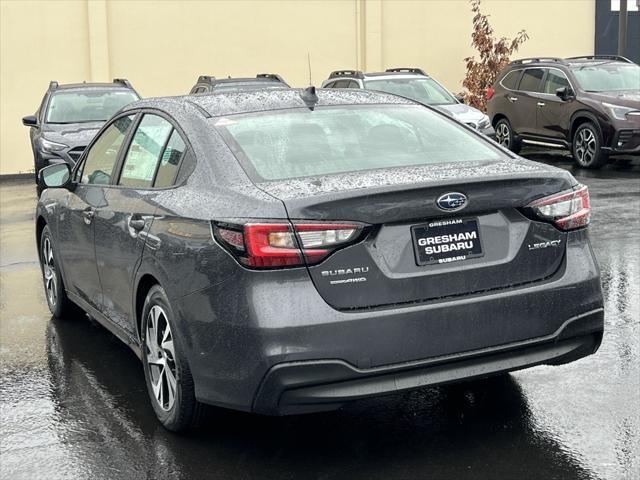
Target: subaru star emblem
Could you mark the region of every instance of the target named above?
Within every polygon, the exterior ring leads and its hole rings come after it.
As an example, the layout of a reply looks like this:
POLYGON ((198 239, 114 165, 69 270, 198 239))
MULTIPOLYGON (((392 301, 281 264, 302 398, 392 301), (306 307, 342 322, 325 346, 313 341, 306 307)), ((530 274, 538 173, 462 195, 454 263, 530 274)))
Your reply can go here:
POLYGON ((440 196, 437 200, 437 204, 440 209, 448 211, 454 211, 462 209, 466 205, 467 201, 467 197, 463 194, 458 192, 450 192, 440 196))

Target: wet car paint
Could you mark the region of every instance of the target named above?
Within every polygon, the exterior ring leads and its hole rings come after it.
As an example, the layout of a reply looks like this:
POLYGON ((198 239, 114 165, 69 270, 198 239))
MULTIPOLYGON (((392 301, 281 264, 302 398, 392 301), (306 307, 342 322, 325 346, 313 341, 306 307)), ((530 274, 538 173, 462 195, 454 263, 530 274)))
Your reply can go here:
POLYGON ((295 417, 273 418, 214 409, 196 432, 180 436, 166 432, 157 422, 147 398, 141 365, 127 346, 90 319, 78 317, 57 321, 50 319, 42 287, 33 238, 33 209, 36 191, 30 182, 0 184, 0 477, 13 479, 56 478, 477 478, 637 478, 640 474, 640 415, 637 408, 640 393, 640 165, 629 167, 614 165, 598 172, 575 170, 566 154, 524 152, 527 157, 563 166, 589 186, 594 207, 591 234, 592 245, 600 264, 605 298, 606 323, 603 344, 595 355, 562 367, 538 367, 493 380, 431 388, 405 394, 357 402, 335 412, 295 417))

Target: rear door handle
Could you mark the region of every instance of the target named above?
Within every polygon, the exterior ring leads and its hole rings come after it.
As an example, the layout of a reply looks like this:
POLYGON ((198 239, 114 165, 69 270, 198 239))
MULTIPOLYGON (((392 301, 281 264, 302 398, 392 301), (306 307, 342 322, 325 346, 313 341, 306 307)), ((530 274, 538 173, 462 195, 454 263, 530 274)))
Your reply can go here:
POLYGON ((543 102, 537 102, 537 106, 542 107, 546 106, 545 105, 545 103, 543 102))
POLYGON ((509 95, 508 99, 510 102, 514 102, 518 101, 518 97, 510 96, 509 95))
POLYGON ((131 228, 137 231, 140 231, 144 229, 146 223, 144 219, 138 214, 133 214, 130 218, 128 223, 131 228))
POLYGON ((82 213, 84 222, 87 225, 91 225, 92 221, 95 216, 95 209, 92 207, 88 207, 82 211, 84 212, 82 213))

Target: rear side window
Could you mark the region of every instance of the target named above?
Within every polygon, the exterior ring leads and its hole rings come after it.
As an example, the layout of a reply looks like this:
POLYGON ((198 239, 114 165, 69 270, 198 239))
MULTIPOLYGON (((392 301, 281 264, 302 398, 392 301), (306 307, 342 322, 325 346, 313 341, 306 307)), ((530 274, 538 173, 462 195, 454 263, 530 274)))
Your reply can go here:
POLYGON ((518 90, 529 92, 541 92, 541 81, 544 75, 544 69, 531 68, 525 70, 520 81, 518 90))
POLYGON ((133 120, 133 115, 120 118, 107 127, 92 146, 87 155, 81 178, 80 183, 105 185, 110 183, 117 160, 119 152, 128 130, 133 120))
POLYGON ((185 150, 186 146, 179 133, 174 129, 161 157, 153 187, 168 187, 173 184, 180 162, 185 150))
POLYGON ((523 70, 513 70, 505 75, 503 79, 499 82, 507 89, 516 90, 517 88, 519 77, 522 71, 523 70))
POLYGON ((545 80, 543 89, 544 93, 555 94, 557 89, 565 87, 569 87, 569 82, 567 78, 564 73, 559 70, 553 69, 549 69, 545 80))
POLYGON ((236 153, 241 162, 247 164, 251 176, 255 171, 258 180, 280 180, 289 178, 408 166, 492 160, 501 158, 501 154, 487 142, 445 117, 421 106, 409 105, 369 105, 342 107, 319 107, 312 112, 307 109, 300 109, 252 114, 235 115, 211 120, 236 153))
POLYGON ((169 122, 156 115, 145 114, 134 135, 128 150, 123 166, 119 184, 125 186, 136 188, 147 188, 152 186, 157 166, 173 128, 169 122))

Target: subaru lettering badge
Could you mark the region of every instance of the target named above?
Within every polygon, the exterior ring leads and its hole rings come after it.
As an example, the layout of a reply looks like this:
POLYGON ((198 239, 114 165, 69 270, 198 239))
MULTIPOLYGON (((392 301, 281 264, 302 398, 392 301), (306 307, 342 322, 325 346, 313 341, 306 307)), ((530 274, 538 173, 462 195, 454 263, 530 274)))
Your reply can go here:
POLYGON ((467 198, 464 194, 457 192, 450 192, 440 196, 437 200, 437 204, 440 209, 447 211, 454 211, 459 210, 465 207, 467 203, 467 198))

